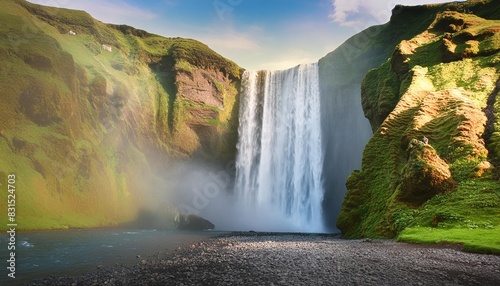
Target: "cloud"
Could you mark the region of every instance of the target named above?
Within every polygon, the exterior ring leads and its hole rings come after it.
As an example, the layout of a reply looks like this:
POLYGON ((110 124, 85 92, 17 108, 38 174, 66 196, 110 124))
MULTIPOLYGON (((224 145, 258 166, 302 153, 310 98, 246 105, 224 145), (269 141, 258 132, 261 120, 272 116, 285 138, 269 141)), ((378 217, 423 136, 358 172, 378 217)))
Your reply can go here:
POLYGON ((300 64, 305 64, 315 62, 318 60, 311 57, 299 57, 297 58, 289 58, 279 61, 274 61, 265 63, 260 65, 260 69, 273 70, 283 70, 287 69, 292 68, 300 64))
POLYGON ((219 49, 246 50, 253 50, 260 49, 259 44, 254 40, 247 36, 243 35, 239 35, 231 33, 220 35, 216 36, 218 37, 210 36, 206 37, 200 36, 200 40, 215 49, 219 49))
POLYGON ((259 38, 261 37, 262 28, 255 25, 236 28, 231 25, 221 25, 217 23, 206 27, 204 29, 198 30, 194 37, 198 40, 205 43, 212 48, 219 51, 253 51, 260 50, 259 38))
POLYGON ((276 70, 282 70, 291 68, 301 64, 311 63, 319 60, 307 47, 282 47, 277 51, 273 51, 271 57, 264 63, 259 65, 257 69, 276 70))
POLYGON ((369 1, 363 0, 331 0, 333 11, 329 16, 333 21, 343 26, 351 27, 361 29, 363 29, 369 26, 373 25, 386 23, 390 18, 392 9, 398 4, 409 5, 419 5, 445 2, 445 0, 378 0, 369 1))

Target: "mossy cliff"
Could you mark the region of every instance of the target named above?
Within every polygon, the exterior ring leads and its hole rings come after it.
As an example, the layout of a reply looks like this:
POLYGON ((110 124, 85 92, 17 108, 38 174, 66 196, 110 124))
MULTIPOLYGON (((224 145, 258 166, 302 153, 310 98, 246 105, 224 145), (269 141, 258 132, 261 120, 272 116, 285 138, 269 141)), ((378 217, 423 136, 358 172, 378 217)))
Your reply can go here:
POLYGON ((319 60, 319 78, 321 98, 321 108, 323 140, 325 151, 324 167, 323 169, 325 194, 323 204, 326 225, 331 229, 334 230, 346 188, 345 183, 352 170, 359 169, 363 149, 372 134, 369 123, 363 113, 360 94, 361 84, 364 77, 370 69, 380 66, 391 56, 395 46, 404 39, 412 38, 419 31, 425 30, 432 22, 436 14, 436 10, 419 7, 410 8, 401 6, 397 6, 393 11, 393 15, 391 21, 385 24, 368 28, 350 38, 335 50, 319 60))
MULTIPOLYGON (((347 180, 347 191, 337 223, 345 237, 398 237, 403 240, 426 242, 451 242, 464 243, 467 249, 488 252, 500 252, 500 188, 498 169, 498 160, 500 141, 496 98, 500 82, 500 6, 492 1, 470 1, 445 4, 410 7, 397 7, 400 13, 419 13, 429 20, 426 27, 410 27, 406 29, 413 34, 395 46, 391 57, 377 68, 370 71, 362 82, 362 104, 365 114, 370 121, 374 134, 365 147, 361 170, 354 171, 347 180)), ((398 15, 394 15, 390 22, 397 21, 398 15)))
MULTIPOLYGON (((0 121, 0 188, 5 189, 7 174, 16 174, 17 219, 20 229, 37 229, 79 227, 90 227, 113 224, 134 219, 152 181, 158 171, 180 159, 197 159, 205 161, 228 161, 234 158, 236 150, 238 109, 237 104, 241 70, 238 66, 197 41, 178 38, 165 38, 126 26, 104 24, 94 19, 86 12, 45 7, 18 0, 0 0, 0 103, 2 115, 0 121)), ((6 200, 0 200, 1 218, 6 218, 6 200)))

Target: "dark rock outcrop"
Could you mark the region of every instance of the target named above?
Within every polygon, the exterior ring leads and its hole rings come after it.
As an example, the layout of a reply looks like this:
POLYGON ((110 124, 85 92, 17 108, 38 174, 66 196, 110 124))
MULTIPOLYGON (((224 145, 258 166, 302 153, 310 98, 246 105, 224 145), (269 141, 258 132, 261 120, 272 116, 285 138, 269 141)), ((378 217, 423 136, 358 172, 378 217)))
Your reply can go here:
POLYGON ((435 149, 430 145, 415 139, 410 142, 408 149, 408 160, 406 164, 402 169, 399 199, 409 204, 417 207, 435 195, 452 191, 457 188, 457 183, 452 177, 448 164, 440 158, 435 149))
POLYGON ((187 215, 181 214, 179 214, 179 215, 176 219, 178 229, 185 230, 210 230, 215 228, 215 225, 211 222, 199 216, 192 214, 187 215))

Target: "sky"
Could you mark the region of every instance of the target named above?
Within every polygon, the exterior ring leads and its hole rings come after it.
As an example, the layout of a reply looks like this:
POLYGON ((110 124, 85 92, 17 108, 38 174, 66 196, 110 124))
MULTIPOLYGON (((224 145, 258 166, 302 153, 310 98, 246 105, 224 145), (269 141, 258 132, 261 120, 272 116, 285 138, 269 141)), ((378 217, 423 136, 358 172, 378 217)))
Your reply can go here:
POLYGON ((392 8, 397 4, 412 5, 440 3, 444 0, 227 0, 54 0, 30 0, 30 2, 49 6, 69 8, 87 11, 95 18, 106 23, 125 24, 167 37, 180 37, 196 39, 206 44, 220 54, 249 70, 259 70, 263 69, 276 70, 289 68, 298 64, 315 62, 333 50, 353 35, 370 26, 385 23, 390 19, 392 8))

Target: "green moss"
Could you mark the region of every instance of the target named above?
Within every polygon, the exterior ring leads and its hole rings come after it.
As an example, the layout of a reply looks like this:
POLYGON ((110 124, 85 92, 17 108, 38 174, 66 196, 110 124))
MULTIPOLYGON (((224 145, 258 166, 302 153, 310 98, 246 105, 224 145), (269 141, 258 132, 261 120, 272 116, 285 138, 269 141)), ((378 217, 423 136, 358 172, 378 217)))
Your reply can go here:
POLYGON ((30 85, 24 89, 20 96, 20 105, 23 111, 31 120, 40 125, 47 125, 61 121, 61 114, 60 110, 61 98, 60 92, 58 88, 53 86, 50 82, 44 81, 34 77, 30 82, 30 85))
POLYGON ((66 34, 70 31, 74 31, 78 34, 87 34, 93 36, 98 42, 120 47, 119 43, 112 30, 112 29, 100 22, 94 19, 86 12, 82 11, 49 7, 34 4, 24 1, 14 1, 25 8, 28 11, 39 19, 54 27, 62 34, 66 34))
POLYGON ((363 110, 365 111, 365 115, 369 118, 372 125, 372 129, 376 129, 393 109, 396 105, 399 99, 400 84, 395 73, 393 72, 389 60, 380 67, 380 68, 371 70, 366 76, 362 84, 362 100, 363 110))
POLYGON ((498 234, 500 232, 500 228, 484 229, 456 228, 444 229, 440 229, 424 227, 412 227, 404 230, 398 237, 398 241, 429 244, 427 243, 445 243, 458 244, 463 245, 463 250, 466 251, 478 253, 493 254, 500 254, 500 240, 498 234))
POLYGON ((101 75, 97 75, 92 81, 90 88, 90 93, 92 96, 99 97, 105 97, 107 94, 107 81, 105 77, 101 75))
POLYGON ((214 81, 214 84, 218 92, 219 92, 223 94, 225 93, 225 91, 224 84, 216 81, 214 81))
POLYGON ((174 67, 174 69, 178 72, 184 72, 188 73, 192 72, 193 68, 189 62, 183 59, 182 59, 178 61, 177 61, 174 67))
POLYGON ((473 177, 474 177, 475 170, 477 166, 482 160, 478 159, 470 159, 462 157, 462 158, 455 160, 455 161, 451 166, 450 170, 452 173, 454 179, 460 182, 464 181, 473 177))
MULTIPOLYGON (((368 73, 363 82, 363 107, 374 128, 375 134, 365 147, 361 170, 353 173, 347 181, 347 191, 337 223, 345 237, 397 237, 402 241, 433 243, 447 242, 464 244, 465 250, 489 253, 498 253, 498 237, 500 205, 498 191, 500 184, 493 176, 489 165, 496 160, 500 144, 498 133, 497 112, 487 125, 494 130, 486 145, 482 137, 486 120, 483 108, 499 105, 495 92, 500 70, 496 34, 491 32, 499 25, 498 21, 485 20, 473 15, 445 12, 435 21, 432 34, 421 34, 424 30, 411 29, 414 33, 400 50, 396 50, 391 60, 368 73), (401 195, 406 191, 404 186, 412 186, 416 194, 421 194, 425 184, 415 178, 414 174, 425 172, 429 164, 442 172, 448 166, 452 178, 457 184, 456 188, 446 187, 438 194, 431 194, 418 202, 401 195), (436 151, 434 157, 441 159, 442 164, 435 164, 430 156, 415 159, 405 150, 412 139, 420 139, 424 134, 429 140, 429 147, 436 151), (456 46, 453 58, 446 55, 444 40, 452 41, 456 46), (389 102, 392 109, 389 116, 378 108, 389 102), (399 65, 404 56, 408 58, 407 67, 399 65)), ((485 15, 492 2, 478 3, 467 2, 433 6, 435 15, 444 7, 454 10, 467 9, 469 4, 477 14, 485 15)))
POLYGON ((188 39, 179 39, 171 46, 170 51, 174 59, 183 59, 192 65, 206 69, 215 69, 229 75, 233 80, 240 79, 240 69, 238 65, 224 58, 213 51, 207 46, 197 41, 188 39))
POLYGON ((441 90, 457 88, 463 88, 470 97, 484 104, 489 94, 496 84, 491 78, 496 76, 497 68, 491 66, 492 61, 495 56, 487 56, 485 57, 477 57, 473 59, 460 61, 449 63, 439 63, 429 68, 428 75, 437 90, 441 90))
MULTIPOLYGON (((171 165, 173 158, 185 156, 196 149, 181 154, 171 147, 187 143, 199 144, 198 140, 186 126, 191 106, 176 99, 175 72, 174 67, 176 63, 194 68, 212 69, 234 79, 223 90, 229 110, 220 110, 221 114, 231 114, 237 92, 235 87, 239 78, 239 67, 198 42, 177 38, 165 38, 126 26, 106 25, 92 18, 85 12, 45 7, 18 0, 0 0, 0 105, 5 109, 0 124, 0 153, 2 157, 0 164, 0 176, 15 172, 19 179, 18 216, 20 230, 106 226, 132 220, 145 201, 144 194, 151 186, 145 183, 155 176, 152 165, 157 169, 171 165), (103 44, 112 46, 112 53, 103 49, 103 44), (67 34, 71 29, 76 35, 67 34), (198 59, 206 55, 206 60, 198 59), (171 136, 176 132, 179 137, 171 136)), ((214 135, 223 137, 238 128, 226 129, 227 123, 238 119, 227 116, 215 127, 224 131, 214 135)), ((0 209, 5 210, 5 201, 0 201, 0 209)))

